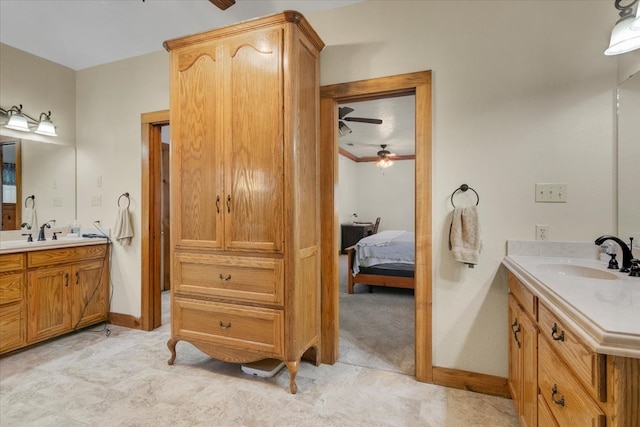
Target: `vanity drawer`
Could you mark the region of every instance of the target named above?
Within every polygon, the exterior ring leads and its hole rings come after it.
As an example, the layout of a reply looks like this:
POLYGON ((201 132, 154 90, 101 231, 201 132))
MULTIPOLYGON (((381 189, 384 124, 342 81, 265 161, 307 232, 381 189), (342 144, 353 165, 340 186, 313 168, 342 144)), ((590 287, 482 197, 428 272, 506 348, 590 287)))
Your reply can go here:
POLYGON ((516 277, 516 276, 509 272, 508 275, 508 282, 509 292, 513 294, 526 312, 535 320, 537 320, 538 309, 537 308, 537 297, 522 284, 516 277))
POLYGON ((538 381, 540 393, 556 421, 562 426, 596 426, 605 427, 606 419, 604 414, 560 358, 556 357, 547 338, 540 338, 539 347, 538 381))
POLYGON ((107 244, 92 245, 37 251, 32 251, 27 254, 29 267, 36 267, 52 265, 63 263, 75 262, 87 259, 105 258, 107 253, 107 244))
POLYGON ((277 305, 283 305, 283 259, 208 255, 178 253, 174 267, 174 281, 177 292, 184 294, 195 294, 214 297, 236 301, 252 302, 277 305))
POLYGON ((11 271, 20 270, 26 268, 26 257, 24 253, 15 253, 11 254, 6 254, 0 255, 0 272, 7 272, 11 271))
POLYGON ((173 334, 180 338, 221 345, 226 347, 257 352, 276 357, 283 357, 284 349, 283 343, 284 315, 283 310, 276 310, 178 298, 173 301, 174 306, 172 310, 173 334))
POLYGON ((550 346, 563 358, 566 364, 571 367, 576 376, 592 396, 602 402, 606 402, 606 356, 598 354, 588 349, 576 335, 558 319, 556 315, 541 303, 539 307, 539 320, 540 334, 547 338, 550 346))
POLYGON ((0 308, 0 354, 23 347, 26 343, 26 324, 25 305, 21 301, 20 303, 6 304, 0 308))
POLYGON ((25 296, 25 284, 26 282, 24 273, 20 273, 16 274, 9 274, 0 276, 0 304, 4 304, 14 302, 18 302, 23 300, 25 296))

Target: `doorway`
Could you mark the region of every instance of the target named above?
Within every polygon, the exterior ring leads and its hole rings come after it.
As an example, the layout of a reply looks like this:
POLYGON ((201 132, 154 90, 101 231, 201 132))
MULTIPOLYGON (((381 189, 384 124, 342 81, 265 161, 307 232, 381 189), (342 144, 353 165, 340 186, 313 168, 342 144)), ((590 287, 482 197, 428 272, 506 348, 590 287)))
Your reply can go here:
POLYGON ((432 360, 432 290, 431 179, 431 71, 419 72, 321 87, 320 130, 321 197, 323 202, 321 206, 322 238, 322 341, 322 362, 332 364, 337 361, 339 344, 338 269, 338 223, 336 197, 338 152, 337 135, 338 104, 403 95, 415 95, 415 258, 415 364, 416 380, 433 383, 432 360))

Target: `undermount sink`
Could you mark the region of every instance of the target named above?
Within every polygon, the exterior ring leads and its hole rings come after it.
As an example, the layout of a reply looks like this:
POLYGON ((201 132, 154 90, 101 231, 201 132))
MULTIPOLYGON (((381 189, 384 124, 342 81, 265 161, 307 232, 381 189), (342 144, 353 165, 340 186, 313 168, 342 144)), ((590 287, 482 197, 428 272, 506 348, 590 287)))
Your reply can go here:
POLYGON ((549 273, 553 273, 564 276, 571 276, 581 278, 585 278, 607 280, 617 280, 618 278, 615 274, 595 268, 580 265, 566 264, 557 264, 552 263, 548 264, 542 264, 538 266, 539 270, 549 273))

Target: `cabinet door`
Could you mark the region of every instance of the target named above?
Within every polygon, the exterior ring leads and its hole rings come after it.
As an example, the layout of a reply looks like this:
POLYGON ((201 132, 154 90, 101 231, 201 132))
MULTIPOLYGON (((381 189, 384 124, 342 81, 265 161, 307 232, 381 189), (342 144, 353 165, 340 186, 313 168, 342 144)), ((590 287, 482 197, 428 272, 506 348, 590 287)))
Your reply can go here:
POLYGON ((521 354, 522 350, 520 312, 517 301, 511 293, 508 298, 508 314, 509 318, 508 333, 509 370, 508 375, 508 384, 510 392, 518 413, 521 414, 522 400, 522 380, 521 376, 522 366, 522 358, 521 354))
POLYGON ((538 394, 537 371, 538 330, 533 322, 524 311, 520 311, 520 315, 522 351, 522 358, 521 385, 522 389, 521 410, 521 425, 525 426, 534 427, 538 425, 537 418, 537 398, 538 394))
POLYGON ((21 273, 0 275, 0 354, 22 347, 26 344, 26 310, 25 295, 26 290, 25 273, 21 273))
POLYGON ((284 143, 283 108, 283 31, 280 27, 231 38, 225 45, 224 53, 225 57, 225 173, 225 248, 231 249, 274 252, 282 252, 283 240, 284 143))
POLYGON ((223 82, 222 75, 221 46, 217 44, 206 44, 178 50, 171 58, 171 148, 172 216, 175 244, 181 246, 223 248, 223 209, 225 204, 223 191, 222 142, 222 86, 223 82))
POLYGON ((67 332, 71 329, 70 298, 69 286, 71 280, 69 267, 54 267, 35 270, 28 273, 28 327, 27 332, 28 342, 31 343, 63 333, 67 332))
POLYGON ((72 325, 74 329, 80 327, 93 323, 99 322, 107 318, 108 310, 108 284, 106 268, 106 261, 100 260, 84 262, 73 268, 71 278, 73 282, 72 325))

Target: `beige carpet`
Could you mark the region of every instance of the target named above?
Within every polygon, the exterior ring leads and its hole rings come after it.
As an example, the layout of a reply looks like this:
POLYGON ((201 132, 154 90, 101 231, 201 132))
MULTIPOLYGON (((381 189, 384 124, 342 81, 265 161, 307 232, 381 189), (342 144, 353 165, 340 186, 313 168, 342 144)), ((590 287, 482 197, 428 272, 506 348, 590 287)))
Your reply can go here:
POLYGON ((355 285, 354 294, 347 294, 347 255, 340 255, 340 293, 339 297, 340 331, 339 362, 368 368, 411 375, 415 375, 414 336, 414 295, 412 290, 377 287, 372 287, 372 293, 369 293, 369 285, 355 285))

